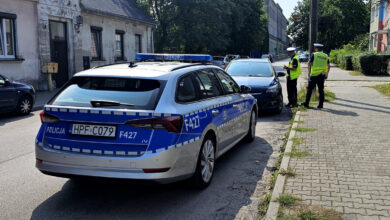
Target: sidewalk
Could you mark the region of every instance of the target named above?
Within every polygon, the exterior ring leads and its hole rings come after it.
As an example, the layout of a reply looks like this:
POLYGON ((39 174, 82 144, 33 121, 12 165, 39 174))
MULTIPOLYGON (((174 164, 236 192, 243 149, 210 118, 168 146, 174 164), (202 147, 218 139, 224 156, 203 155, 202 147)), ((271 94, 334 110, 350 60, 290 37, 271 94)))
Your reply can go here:
POLYGON ((334 67, 331 71, 329 79, 326 83, 327 88, 337 95, 336 101, 325 103, 324 110, 310 109, 306 112, 302 112, 300 120, 304 122, 298 125, 302 128, 312 128, 316 131, 308 132, 296 132, 295 138, 303 138, 303 143, 296 146, 296 150, 309 153, 308 157, 291 158, 289 167, 296 169, 296 176, 287 178, 284 193, 300 197, 303 203, 320 206, 333 209, 342 213, 343 219, 390 219, 390 104, 390 100, 375 90, 366 86, 390 81, 390 77, 381 77, 373 82, 372 77, 360 76, 350 76, 348 72, 334 67), (345 81, 358 79, 364 82, 345 81))

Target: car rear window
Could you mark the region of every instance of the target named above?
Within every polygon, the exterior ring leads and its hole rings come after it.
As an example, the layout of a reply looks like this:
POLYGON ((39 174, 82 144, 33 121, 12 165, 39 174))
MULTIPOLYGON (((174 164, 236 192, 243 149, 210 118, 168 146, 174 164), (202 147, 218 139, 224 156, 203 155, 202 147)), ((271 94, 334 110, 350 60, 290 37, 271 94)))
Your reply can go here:
POLYGON ((246 62, 243 61, 239 62, 234 62, 230 64, 227 70, 227 73, 232 76, 236 76, 265 77, 272 77, 273 75, 273 71, 270 63, 268 62, 254 62, 250 61, 246 62))
POLYGON ((166 83, 163 81, 145 79, 129 78, 116 78, 94 77, 75 77, 70 82, 50 104, 62 106, 92 107, 91 101, 95 101, 97 100, 121 103, 126 105, 113 106, 109 106, 109 108, 152 110, 155 108, 163 90, 162 85, 166 83))

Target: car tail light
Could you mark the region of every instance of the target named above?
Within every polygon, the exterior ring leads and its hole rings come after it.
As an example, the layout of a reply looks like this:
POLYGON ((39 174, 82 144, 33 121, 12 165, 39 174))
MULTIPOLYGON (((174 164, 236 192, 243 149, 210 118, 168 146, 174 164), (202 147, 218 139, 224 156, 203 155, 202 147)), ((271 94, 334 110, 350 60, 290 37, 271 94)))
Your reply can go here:
POLYGON ((129 125, 137 128, 148 129, 164 129, 168 131, 168 132, 179 133, 181 132, 183 124, 183 120, 182 116, 171 116, 173 117, 157 118, 136 120, 134 120, 126 122, 126 125, 129 125))
POLYGON ((55 123, 59 121, 59 120, 60 119, 55 116, 49 114, 43 111, 40 114, 41 123, 55 123))

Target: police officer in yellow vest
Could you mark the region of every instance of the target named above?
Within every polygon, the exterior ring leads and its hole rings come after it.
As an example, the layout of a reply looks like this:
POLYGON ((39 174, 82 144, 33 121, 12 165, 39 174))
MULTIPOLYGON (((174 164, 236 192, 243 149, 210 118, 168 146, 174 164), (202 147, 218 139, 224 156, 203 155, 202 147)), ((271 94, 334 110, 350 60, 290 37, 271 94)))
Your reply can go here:
POLYGON ((301 66, 299 61, 299 57, 295 55, 296 48, 291 47, 287 49, 288 54, 291 58, 291 59, 288 66, 284 66, 284 69, 288 70, 287 71, 287 85, 288 97, 289 103, 285 106, 288 107, 297 107, 297 81, 299 77, 301 74, 301 66))
POLYGON ((309 108, 310 98, 311 100, 312 91, 316 86, 317 85, 319 93, 319 104, 317 108, 321 109, 323 108, 324 98, 324 83, 328 76, 330 68, 330 64, 328 55, 323 52, 322 53, 323 45, 321 44, 316 44, 318 43, 314 44, 315 52, 311 57, 310 61, 308 64, 311 69, 310 74, 310 78, 308 84, 306 99, 306 101, 301 105, 303 105, 307 108, 309 108))

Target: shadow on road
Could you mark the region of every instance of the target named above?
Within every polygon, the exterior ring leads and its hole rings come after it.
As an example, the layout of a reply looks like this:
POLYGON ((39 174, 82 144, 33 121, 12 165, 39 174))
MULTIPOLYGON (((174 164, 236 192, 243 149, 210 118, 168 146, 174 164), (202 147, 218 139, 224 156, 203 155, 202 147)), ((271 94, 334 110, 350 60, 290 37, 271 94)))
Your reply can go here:
POLYGON ((273 152, 272 147, 266 140, 257 137, 253 143, 247 144, 239 144, 223 156, 217 160, 214 180, 206 190, 194 190, 182 182, 168 185, 135 185, 120 181, 112 181, 108 182, 96 181, 81 182, 72 180, 66 181, 61 190, 42 203, 33 211, 31 219, 132 219, 234 219, 240 208, 251 203, 250 198, 263 174, 270 156, 273 152))
POLYGON ((32 117, 35 115, 32 113, 28 114, 30 115, 22 116, 18 115, 14 113, 0 113, 0 126, 2 126, 8 123, 10 123, 16 121, 21 120, 32 117))

